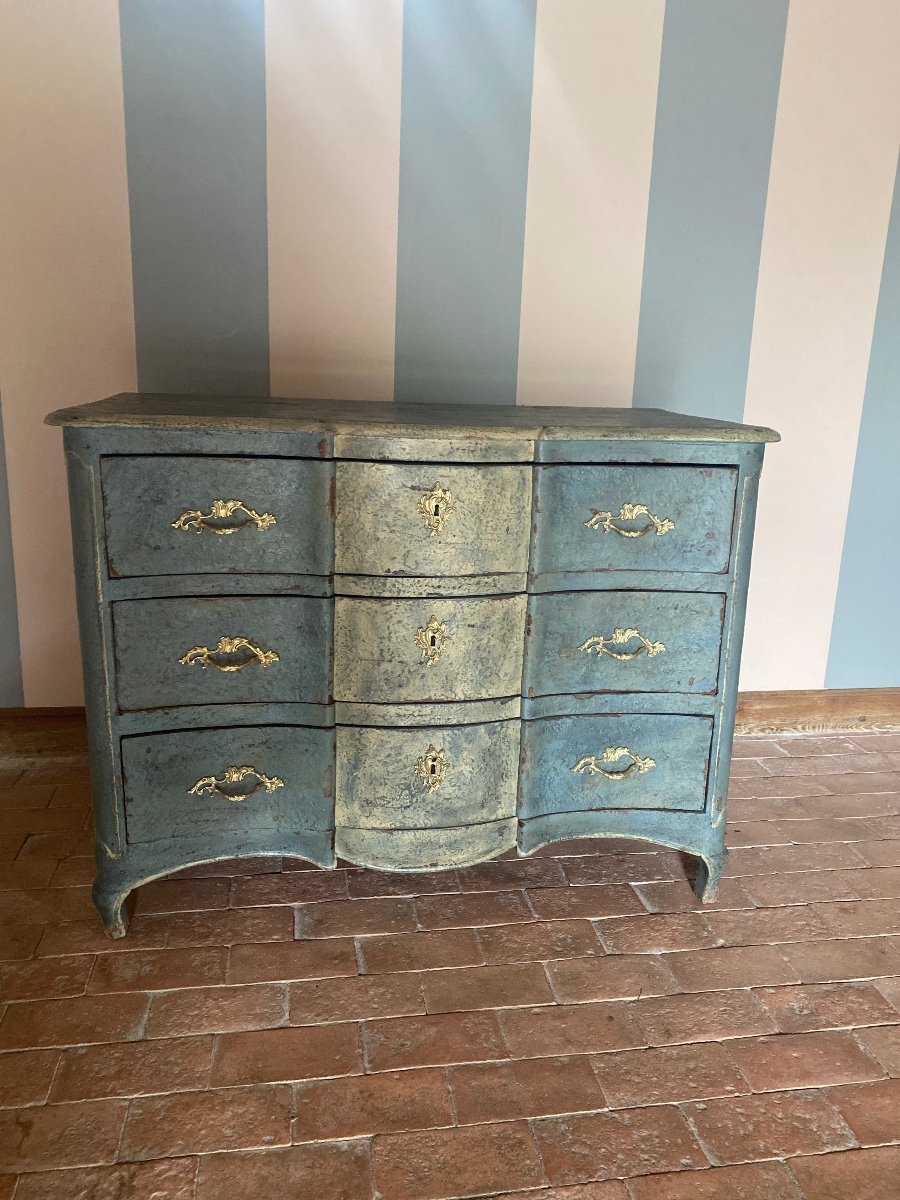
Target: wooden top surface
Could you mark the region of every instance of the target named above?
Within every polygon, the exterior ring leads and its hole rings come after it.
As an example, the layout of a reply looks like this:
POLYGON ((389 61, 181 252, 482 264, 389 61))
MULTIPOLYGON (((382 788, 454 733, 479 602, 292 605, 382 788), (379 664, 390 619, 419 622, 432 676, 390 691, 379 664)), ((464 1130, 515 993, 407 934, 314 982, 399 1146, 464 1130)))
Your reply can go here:
POLYGON ((742 442, 776 442, 780 436, 771 429, 673 413, 662 409, 541 406, 396 404, 383 402, 121 393, 93 403, 58 410, 45 417, 49 425, 85 427, 190 428, 284 432, 391 435, 405 438, 442 436, 500 438, 507 436, 561 440, 678 440, 742 442))

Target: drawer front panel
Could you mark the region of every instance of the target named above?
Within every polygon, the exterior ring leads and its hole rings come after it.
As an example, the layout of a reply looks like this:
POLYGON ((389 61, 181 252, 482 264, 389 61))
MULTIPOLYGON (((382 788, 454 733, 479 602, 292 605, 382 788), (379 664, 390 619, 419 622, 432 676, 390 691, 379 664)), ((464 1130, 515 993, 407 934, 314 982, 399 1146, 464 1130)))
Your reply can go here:
POLYGON ((333 829, 333 773, 334 729, 276 726, 202 730, 128 737, 121 741, 128 843, 140 843, 184 836, 325 830, 333 829))
POLYGON ((332 568, 333 529, 329 506, 333 464, 314 460, 207 457, 117 456, 101 460, 109 572, 112 577, 218 573, 287 573, 328 575, 332 568))
POLYGON ((670 466, 559 465, 538 468, 534 572, 626 570, 654 570, 688 572, 723 572, 728 569, 734 515, 737 469, 728 467, 670 466))
POLYGON ((405 729, 390 728, 338 727, 337 737, 336 824, 344 828, 416 829, 480 823, 516 815, 516 782, 520 726, 518 720, 475 725, 405 729))
POLYGON ((518 695, 521 687, 525 620, 525 596, 521 595, 472 599, 363 599, 338 597, 335 602, 335 699, 339 701, 380 703, 464 701, 518 695))
POLYGON ((529 696, 600 692, 674 692, 712 694, 716 691, 724 614, 725 596, 699 593, 635 592, 613 591, 545 594, 530 596, 525 672, 525 694, 529 696))
POLYGON ((248 597, 202 598, 193 597, 121 601, 112 604, 119 705, 121 712, 187 705, 250 703, 329 703, 329 644, 330 600, 315 598, 285 597, 248 597))
POLYGON ((600 809, 655 809, 698 812, 704 809, 712 727, 712 719, 694 716, 658 715, 607 715, 540 719, 523 723, 519 816, 524 818, 560 812, 600 809))
POLYGON ((335 851, 337 856, 359 865, 392 871, 416 871, 450 869, 467 866, 494 858, 515 846, 518 824, 514 817, 479 824, 445 828, 407 830, 365 829, 338 827, 335 834, 335 851))
POLYGON ((344 574, 418 576, 469 575, 525 572, 527 565, 530 522, 531 468, 515 466, 449 467, 437 464, 409 466, 376 463, 338 462, 336 475, 337 513, 335 570, 344 574))

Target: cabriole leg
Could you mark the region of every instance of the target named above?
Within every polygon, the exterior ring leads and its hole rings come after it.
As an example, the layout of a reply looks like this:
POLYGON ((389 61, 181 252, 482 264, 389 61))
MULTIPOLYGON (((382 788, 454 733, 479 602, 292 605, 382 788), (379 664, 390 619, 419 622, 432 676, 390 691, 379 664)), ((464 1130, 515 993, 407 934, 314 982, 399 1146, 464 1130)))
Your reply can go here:
POLYGON ((131 889, 120 891, 104 889, 96 881, 92 889, 92 899, 100 915, 105 933, 113 939, 124 937, 127 931, 130 917, 124 905, 131 889))
POLYGON ((708 856, 701 856, 698 872, 694 884, 694 890, 703 903, 711 903, 716 900, 719 882, 726 869, 728 857, 728 851, 723 849, 720 853, 708 856))

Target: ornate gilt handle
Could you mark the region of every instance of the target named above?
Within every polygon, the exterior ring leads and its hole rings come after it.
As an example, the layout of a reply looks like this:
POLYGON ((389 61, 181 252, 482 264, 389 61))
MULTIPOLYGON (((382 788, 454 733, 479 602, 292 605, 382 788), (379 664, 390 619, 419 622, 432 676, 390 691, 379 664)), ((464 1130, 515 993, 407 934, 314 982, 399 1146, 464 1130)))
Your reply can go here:
POLYGON ((248 799, 261 790, 271 792, 284 786, 284 781, 278 777, 268 777, 253 766, 228 766, 221 777, 211 776, 200 778, 187 792, 192 795, 217 794, 232 802, 241 802, 248 799), (225 785, 240 784, 249 777, 255 777, 256 783, 251 790, 235 794, 224 790, 225 785))
POLYGON ((443 488, 439 483, 435 483, 431 490, 418 498, 417 509, 430 536, 434 536, 443 532, 444 525, 455 510, 453 494, 448 490, 443 488))
POLYGON ((229 638, 223 635, 213 649, 203 646, 197 646, 188 650, 178 661, 181 665, 193 666, 198 663, 204 668, 211 666, 222 672, 231 673, 239 671, 255 662, 263 668, 281 660, 275 650, 263 650, 244 637, 229 638), (213 656, 234 654, 245 649, 249 654, 241 662, 220 662, 213 656))
POLYGON ((198 509, 185 511, 171 524, 174 529, 188 530, 192 528, 199 532, 207 531, 220 536, 230 535, 252 525, 259 530, 266 530, 276 523, 276 519, 272 514, 266 513, 260 514, 239 500, 217 500, 212 501, 211 511, 205 515, 198 509), (244 517, 229 525, 216 525, 209 522, 232 519, 236 513, 243 513, 244 517))
POLYGON ((610 638, 597 635, 590 637, 577 648, 588 654, 595 650, 598 657, 605 654, 619 661, 631 661, 646 652, 648 657, 654 657, 666 651, 666 646, 662 643, 649 640, 636 629, 615 628, 610 638), (623 646, 636 637, 641 644, 637 648, 631 651, 619 652, 609 648, 615 646, 623 646))
POLYGON ((441 784, 449 764, 449 761, 443 749, 436 749, 434 745, 430 744, 425 754, 417 759, 415 772, 424 787, 429 791, 435 791, 441 784))
POLYGON ((646 505, 625 503, 621 507, 619 513, 615 516, 610 512, 595 512, 583 525, 595 530, 601 528, 607 532, 613 532, 625 538, 639 538, 653 531, 660 536, 676 528, 674 522, 667 518, 660 518, 652 514, 646 505), (639 529, 624 529, 615 524, 615 521, 633 521, 641 516, 648 516, 648 524, 639 529))
POLYGON ((636 755, 626 747, 607 747, 599 757, 592 755, 582 757, 571 769, 573 773, 593 775, 599 774, 610 780, 623 780, 636 772, 643 773, 656 766, 655 760, 649 757, 643 758, 636 755), (630 759, 629 765, 620 771, 608 771, 603 767, 616 763, 624 757, 630 759))

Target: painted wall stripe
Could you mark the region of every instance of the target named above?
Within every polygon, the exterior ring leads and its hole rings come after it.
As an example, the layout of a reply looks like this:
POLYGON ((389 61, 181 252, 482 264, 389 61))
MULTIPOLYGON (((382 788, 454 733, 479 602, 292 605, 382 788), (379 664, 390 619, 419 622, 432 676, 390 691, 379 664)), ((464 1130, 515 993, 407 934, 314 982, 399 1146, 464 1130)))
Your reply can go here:
POLYGON ((138 378, 141 390, 267 395, 268 391, 264 0, 120 0, 126 132, 131 221, 138 378))
POLYGON ((407 0, 404 10, 397 285, 395 395, 398 401, 515 403, 536 0, 407 0))
POLYGON ((2 414, 2 397, 0 397, 0 632, 0 707, 21 707, 24 703, 15 576, 10 521, 10 513, 2 414))
POLYGON ((900 10, 895 0, 872 0, 864 5, 848 5, 842 0, 791 0, 762 253, 744 420, 778 427, 784 440, 768 452, 760 496, 741 685, 745 689, 823 688, 848 505, 900 136, 900 74, 897 70, 900 10))
POLYGON ((900 170, 898 166, 857 449, 834 616, 825 685, 833 688, 878 687, 900 688, 900 640, 896 634, 900 610, 900 554, 897 549, 900 526, 900 490, 896 485, 898 472, 897 453, 900 442, 900 170))
POLYGON ((402 0, 266 0, 269 288, 271 389, 273 394, 387 400, 393 398, 402 26, 402 0))
POLYGON ((630 406, 633 385, 664 6, 664 0, 538 0, 519 351, 518 403, 630 406))
POLYGON ((669 0, 665 13, 634 392, 634 405, 664 408, 718 418, 740 419, 743 408, 761 241, 788 0, 669 0))

